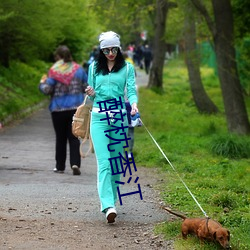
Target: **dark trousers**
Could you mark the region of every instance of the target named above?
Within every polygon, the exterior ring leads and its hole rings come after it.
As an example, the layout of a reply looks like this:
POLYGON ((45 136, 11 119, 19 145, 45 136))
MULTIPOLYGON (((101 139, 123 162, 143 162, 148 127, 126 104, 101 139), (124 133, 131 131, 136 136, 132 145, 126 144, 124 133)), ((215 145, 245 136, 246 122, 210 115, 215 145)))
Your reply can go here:
POLYGON ((147 75, 149 72, 151 61, 149 60, 144 60, 145 71, 147 75))
POLYGON ((66 167, 65 162, 66 164, 67 148, 67 141, 69 142, 70 162, 70 166, 76 165, 80 168, 81 160, 79 149, 80 143, 78 139, 72 133, 72 118, 76 110, 69 110, 71 111, 67 111, 53 112, 51 113, 52 117, 52 120, 56 136, 56 151, 55 155, 56 163, 56 168, 59 170, 65 170, 66 167))

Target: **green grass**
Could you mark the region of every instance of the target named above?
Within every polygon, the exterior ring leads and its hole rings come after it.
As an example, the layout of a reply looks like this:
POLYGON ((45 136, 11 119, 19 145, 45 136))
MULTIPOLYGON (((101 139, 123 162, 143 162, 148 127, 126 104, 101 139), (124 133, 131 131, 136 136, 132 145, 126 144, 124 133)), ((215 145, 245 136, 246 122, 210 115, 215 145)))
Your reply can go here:
MULTIPOLYGON (((226 121, 219 82, 212 69, 202 67, 201 72, 206 91, 214 103, 218 106, 220 113, 216 115, 203 115, 198 112, 194 104, 189 86, 186 68, 181 60, 173 60, 164 69, 164 93, 160 94, 155 91, 144 88, 139 89, 140 102, 139 108, 143 122, 155 139, 173 166, 172 168, 156 146, 144 127, 136 128, 135 133, 135 145, 134 154, 137 166, 144 166, 158 169, 164 181, 155 187, 160 191, 162 199, 166 205, 171 206, 173 210, 181 211, 190 217, 202 217, 203 214, 184 186, 180 179, 184 181, 202 207, 211 218, 218 221, 231 231, 231 241, 232 249, 238 250, 250 249, 250 220, 249 207, 250 199, 249 195, 250 181, 249 175, 250 169, 250 137, 244 136, 231 135, 227 131, 226 121)), ((179 250, 184 249, 217 249, 216 245, 212 243, 205 244, 203 248, 197 239, 190 237, 192 241, 185 242, 179 237, 181 220, 177 220, 157 225, 155 229, 156 233, 162 234, 168 239, 175 239, 175 248, 179 250)), ((250 102, 247 98, 248 113, 250 106, 250 102)))
POLYGON ((42 62, 36 61, 29 65, 19 62, 12 62, 9 69, 3 68, 5 67, 0 67, 0 122, 3 122, 11 115, 18 118, 23 110, 33 107, 40 102, 46 98, 41 94, 38 89, 38 85, 42 74, 46 73, 48 69, 48 65, 42 62))

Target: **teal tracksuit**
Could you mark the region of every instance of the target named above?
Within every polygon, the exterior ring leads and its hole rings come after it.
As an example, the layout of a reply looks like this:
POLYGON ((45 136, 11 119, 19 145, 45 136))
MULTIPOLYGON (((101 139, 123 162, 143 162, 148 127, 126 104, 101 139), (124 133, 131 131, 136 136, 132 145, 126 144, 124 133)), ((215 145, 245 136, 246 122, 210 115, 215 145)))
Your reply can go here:
MULTIPOLYGON (((115 124, 111 121, 109 125, 107 120, 99 120, 106 117, 105 113, 92 112, 91 119, 90 132, 94 147, 97 163, 97 187, 101 205, 101 212, 110 207, 114 207, 117 200, 117 183, 114 182, 120 180, 120 174, 112 174, 111 165, 109 159, 118 156, 119 152, 123 155, 124 150, 128 150, 123 148, 124 144, 122 142, 111 146, 111 149, 115 152, 109 152, 108 145, 113 142, 113 141, 106 136, 107 135, 118 140, 125 137, 119 134, 122 132, 114 133, 117 131, 103 132, 107 130, 112 129, 111 125, 120 126, 121 121, 117 121, 115 124)), ((128 126, 124 96, 125 87, 130 104, 137 103, 137 95, 135 81, 135 75, 134 66, 129 63, 117 72, 111 72, 107 75, 95 74, 94 63, 92 63, 89 68, 88 79, 88 84, 95 89, 95 97, 91 98, 93 101, 93 105, 94 109, 99 108, 99 104, 96 102, 101 102, 113 99, 119 100, 121 98, 124 111, 124 126, 128 126)), ((125 131, 127 135, 127 129, 125 131)))

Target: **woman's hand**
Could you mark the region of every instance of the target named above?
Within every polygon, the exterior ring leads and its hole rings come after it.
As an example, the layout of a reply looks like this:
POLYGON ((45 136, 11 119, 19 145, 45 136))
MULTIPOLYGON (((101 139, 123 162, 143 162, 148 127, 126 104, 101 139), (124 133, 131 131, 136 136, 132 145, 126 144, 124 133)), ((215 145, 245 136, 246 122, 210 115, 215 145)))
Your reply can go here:
POLYGON ((137 104, 135 103, 134 102, 131 106, 131 114, 132 116, 136 114, 138 111, 137 104))
POLYGON ((85 91, 88 96, 90 96, 94 97, 95 96, 95 92, 93 88, 91 86, 87 86, 87 89, 86 87, 85 91))
POLYGON ((41 84, 45 83, 46 79, 47 81, 47 76, 48 75, 44 74, 41 79, 40 82, 41 84))

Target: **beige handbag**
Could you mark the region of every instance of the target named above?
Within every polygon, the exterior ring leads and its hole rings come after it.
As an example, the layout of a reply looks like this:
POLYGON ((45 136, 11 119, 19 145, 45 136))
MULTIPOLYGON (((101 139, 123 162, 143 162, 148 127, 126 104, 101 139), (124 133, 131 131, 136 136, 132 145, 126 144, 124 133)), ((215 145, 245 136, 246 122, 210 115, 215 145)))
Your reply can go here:
POLYGON ((88 155, 90 151, 94 152, 93 150, 93 146, 92 141, 90 135, 90 113, 92 109, 92 103, 86 103, 88 96, 86 95, 84 99, 84 101, 77 109, 73 117, 72 126, 72 132, 74 136, 78 138, 81 142, 80 147, 80 154, 82 158, 84 158, 88 155), (89 139, 89 148, 85 154, 83 151, 83 146, 89 139))

